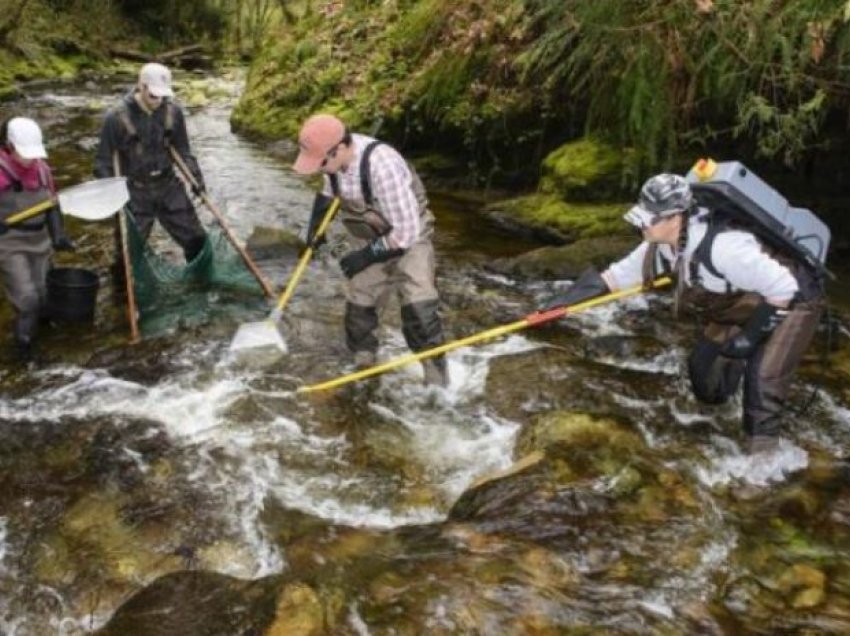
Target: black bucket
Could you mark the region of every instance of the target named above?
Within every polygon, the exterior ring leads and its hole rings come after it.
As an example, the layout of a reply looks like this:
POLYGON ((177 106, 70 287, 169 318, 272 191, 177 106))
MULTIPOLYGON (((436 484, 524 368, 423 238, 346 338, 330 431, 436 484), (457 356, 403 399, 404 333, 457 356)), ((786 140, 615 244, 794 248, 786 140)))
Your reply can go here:
POLYGON ((52 268, 47 275, 47 312, 50 317, 58 321, 84 323, 93 321, 99 284, 98 276, 92 271, 79 268, 52 268))

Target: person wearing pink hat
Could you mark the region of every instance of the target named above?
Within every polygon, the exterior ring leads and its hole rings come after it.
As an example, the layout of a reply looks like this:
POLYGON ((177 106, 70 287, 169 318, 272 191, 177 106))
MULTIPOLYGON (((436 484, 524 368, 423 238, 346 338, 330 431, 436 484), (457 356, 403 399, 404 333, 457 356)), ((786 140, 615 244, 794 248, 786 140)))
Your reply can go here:
MULTIPOLYGON (((317 194, 307 231, 306 243, 316 249, 325 239, 315 233, 334 196, 341 200, 340 217, 352 249, 340 259, 340 266, 347 279, 345 322, 346 343, 358 367, 365 368, 375 364, 378 345, 376 335, 379 310, 391 294, 397 295, 401 306, 402 331, 410 350, 419 351, 437 346, 445 342, 439 311, 439 298, 435 282, 435 261, 433 244, 434 218, 430 210, 425 189, 416 172, 394 148, 369 136, 350 132, 339 118, 329 114, 316 114, 305 121, 299 133, 299 154, 292 168, 299 174, 323 173, 323 190, 317 194)), ((445 358, 441 356, 423 361, 425 384, 447 386, 448 378, 445 358)))
POLYGON ((13 117, 0 126, 0 139, 4 145, 0 149, 0 271, 8 297, 15 310, 15 321, 13 331, 14 354, 21 360, 29 359, 46 297, 46 279, 53 250, 74 250, 74 245, 65 235, 62 218, 58 208, 54 207, 34 217, 9 225, 4 222, 10 217, 46 201, 55 195, 56 190, 51 170, 45 160, 47 156, 40 127, 31 119, 24 117, 13 117))
POLYGON ((186 163, 199 185, 195 194, 200 194, 204 189, 204 179, 198 163, 191 151, 182 108, 173 102, 172 75, 167 67, 158 63, 147 63, 140 70, 137 85, 105 117, 96 154, 94 172, 98 178, 115 176, 115 164, 117 159, 120 174, 127 177, 131 212, 141 235, 147 240, 156 219, 182 248, 186 262, 194 260, 206 245, 207 237, 191 201, 174 168, 169 148, 174 148, 186 163))

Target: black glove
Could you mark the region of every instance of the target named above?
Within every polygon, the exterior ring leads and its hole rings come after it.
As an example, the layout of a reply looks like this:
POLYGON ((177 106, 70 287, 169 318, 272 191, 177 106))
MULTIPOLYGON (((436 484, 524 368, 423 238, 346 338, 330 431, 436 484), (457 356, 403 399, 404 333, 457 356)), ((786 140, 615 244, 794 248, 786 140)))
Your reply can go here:
POLYGON ((320 236, 315 235, 334 199, 318 192, 314 199, 313 207, 309 221, 305 240, 306 244, 314 250, 326 243, 326 238, 324 234, 320 236))
POLYGON ((339 262, 342 270, 345 275, 349 279, 373 264, 387 261, 404 253, 403 249, 389 249, 380 238, 375 240, 364 248, 350 252, 341 258, 339 262))
POLYGON ((731 338, 722 345, 721 354, 727 357, 738 359, 748 358, 753 355, 762 342, 766 340, 784 318, 785 312, 775 306, 763 301, 755 309, 752 315, 738 334, 731 338))
POLYGON ((576 304, 583 301, 596 297, 609 292, 608 285, 595 268, 589 267, 577 278, 573 284, 567 291, 552 298, 544 305, 542 311, 548 311, 553 309, 576 304))
POLYGON ((200 183, 192 183, 190 187, 192 194, 200 199, 206 190, 204 185, 200 183))
POLYGON ((53 241, 53 249, 57 251, 68 251, 68 252, 76 250, 76 246, 68 237, 62 236, 57 239, 53 241))

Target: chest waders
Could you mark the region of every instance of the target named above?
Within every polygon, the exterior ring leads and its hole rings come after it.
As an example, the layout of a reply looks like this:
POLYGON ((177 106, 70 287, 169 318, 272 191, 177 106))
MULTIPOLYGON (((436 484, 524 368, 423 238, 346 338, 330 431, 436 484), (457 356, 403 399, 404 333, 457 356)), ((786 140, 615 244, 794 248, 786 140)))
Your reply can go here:
POLYGON ((132 119, 129 105, 125 103, 115 112, 127 136, 128 147, 122 153, 125 164, 124 171, 128 179, 133 217, 141 235, 147 241, 153 226, 154 220, 158 220, 166 231, 183 249, 186 262, 191 262, 204 248, 207 237, 183 185, 174 171, 170 151, 177 106, 169 101, 162 105, 165 109, 161 144, 158 139, 148 139, 147 147, 132 119))
MULTIPOLYGON (((10 226, 6 233, 0 236, 0 267, 8 297, 16 312, 13 334, 18 354, 28 356, 32 342, 36 336, 40 314, 46 300, 46 277, 50 262, 51 249, 48 227, 52 215, 58 216, 56 212, 50 211, 10 226)), ((34 190, 25 190, 15 169, 0 156, 0 168, 12 182, 12 188, 0 195, 0 219, 4 220, 21 211, 43 202, 51 198, 47 168, 39 161, 39 187, 34 190)))
MULTIPOLYGON (((400 256, 383 263, 373 264, 351 278, 348 285, 345 318, 346 345, 354 355, 357 366, 361 368, 372 366, 376 359, 378 340, 374 333, 378 326, 378 310, 393 292, 398 295, 401 307, 402 332, 409 348, 415 352, 434 347, 444 343, 442 323, 439 314, 439 298, 435 283, 435 259, 431 239, 435 219, 429 208, 425 188, 414 168, 408 165, 412 178, 413 189, 420 211, 420 232, 414 243, 400 256)), ((371 154, 381 142, 373 141, 364 148, 360 158, 360 183, 364 205, 340 197, 342 223, 360 246, 391 233, 393 226, 377 207, 371 184, 371 154)), ((445 386, 448 382, 445 358, 440 356, 422 361, 426 383, 445 386)), ((337 175, 330 175, 331 188, 335 196, 341 196, 337 175)))

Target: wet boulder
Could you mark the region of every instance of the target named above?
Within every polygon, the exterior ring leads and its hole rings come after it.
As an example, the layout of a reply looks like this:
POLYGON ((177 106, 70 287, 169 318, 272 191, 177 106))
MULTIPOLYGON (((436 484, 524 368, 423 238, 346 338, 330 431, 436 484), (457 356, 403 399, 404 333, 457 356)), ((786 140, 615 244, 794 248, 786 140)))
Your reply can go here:
POLYGON ((576 278, 590 265, 601 271, 609 264, 630 251, 636 244, 636 238, 628 236, 606 237, 583 238, 564 246, 548 246, 532 250, 515 257, 497 259, 486 265, 488 269, 511 277, 532 280, 555 280, 576 278))
POLYGON ((297 235, 289 231, 260 226, 256 226, 246 242, 246 249, 252 257, 258 260, 265 260, 297 257, 298 252, 303 243, 297 235))
POLYGON ((484 215, 497 225, 509 231, 519 233, 524 236, 557 244, 567 243, 584 238, 628 236, 633 234, 621 217, 628 208, 628 204, 602 204, 570 203, 552 194, 534 194, 527 196, 496 202, 484 210, 484 215))
POLYGON ((115 613, 103 629, 97 633, 101 636, 171 636, 178 633, 184 636, 231 636, 235 634, 261 634, 263 628, 271 623, 275 614, 276 592, 279 582, 273 578, 245 581, 210 572, 183 571, 163 576, 125 602, 115 613))

